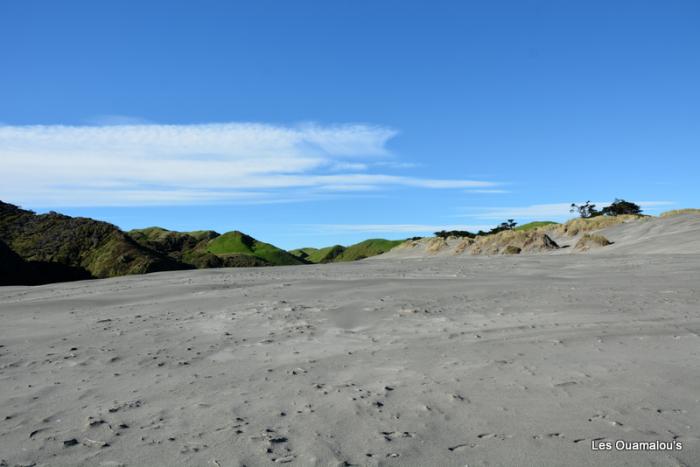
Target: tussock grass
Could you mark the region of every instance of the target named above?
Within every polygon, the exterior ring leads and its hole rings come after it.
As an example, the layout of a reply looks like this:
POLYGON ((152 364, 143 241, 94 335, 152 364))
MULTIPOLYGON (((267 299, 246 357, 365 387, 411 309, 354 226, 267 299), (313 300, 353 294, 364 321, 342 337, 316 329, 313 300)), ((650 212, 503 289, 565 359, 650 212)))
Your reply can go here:
POLYGON ((419 240, 407 240, 395 247, 396 250, 412 249, 418 247, 422 242, 419 240))
POLYGON ((598 230, 622 223, 635 220, 648 219, 649 217, 641 215, 621 215, 617 216, 599 216, 591 218, 581 218, 573 219, 563 224, 545 228, 549 231, 558 234, 573 237, 581 233, 586 233, 598 230))
POLYGON ((455 247, 454 254, 461 254, 468 248, 472 245, 474 244, 475 240, 471 238, 465 238, 461 240, 459 244, 455 247))
POLYGON ((520 254, 522 250, 518 247, 513 245, 509 245, 505 247, 505 249, 501 252, 504 254, 509 255, 520 254))
POLYGON ((545 251, 559 248, 557 244, 544 232, 538 229, 523 231, 509 230, 490 235, 477 237, 469 250, 472 255, 479 255, 483 254, 488 255, 503 253, 510 247, 509 251, 514 251, 515 247, 522 251, 545 251))
POLYGON ((661 213, 659 217, 668 217, 686 214, 700 214, 700 209, 694 208, 686 208, 684 209, 672 210, 661 213))
POLYGON ((603 247, 613 244, 605 236, 598 234, 584 234, 577 242, 574 248, 578 250, 585 251, 592 248, 603 247))
POLYGON ((515 227, 514 230, 519 231, 524 231, 536 229, 543 227, 554 225, 560 225, 556 222, 550 221, 535 221, 515 227))
POLYGON ((434 237, 436 238, 431 238, 428 242, 426 249, 427 253, 436 253, 445 248, 447 244, 446 240, 440 237, 434 237))

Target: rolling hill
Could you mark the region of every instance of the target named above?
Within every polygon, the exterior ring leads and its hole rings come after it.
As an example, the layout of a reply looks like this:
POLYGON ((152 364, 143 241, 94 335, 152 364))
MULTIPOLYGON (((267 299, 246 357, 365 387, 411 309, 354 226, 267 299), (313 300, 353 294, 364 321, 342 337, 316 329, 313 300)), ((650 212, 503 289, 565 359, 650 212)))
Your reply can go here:
POLYGON ((41 283, 92 278, 101 278, 122 275, 193 268, 151 249, 142 246, 114 225, 86 218, 65 216, 54 212, 40 215, 7 203, 0 202, 0 238, 12 252, 31 265, 33 277, 30 283, 41 283))
POLYGON ((233 267, 240 267, 306 264, 306 261, 270 244, 259 241, 250 236, 238 231, 229 232, 222 234, 212 231, 176 232, 157 227, 132 230, 127 233, 138 242, 143 245, 165 254, 174 259, 198 268, 233 267))
POLYGON ((346 247, 339 245, 331 246, 319 249, 315 248, 303 248, 291 250, 290 253, 301 259, 305 260, 312 263, 324 263, 354 261, 382 254, 390 250, 396 246, 404 242, 403 240, 369 239, 362 242, 346 247))
POLYGON ((81 217, 72 217, 52 212, 40 215, 0 201, 0 285, 28 285, 174 270, 202 268, 263 266, 304 264, 308 262, 270 244, 259 241, 243 233, 236 231, 221 234, 211 231, 178 232, 156 227, 132 230, 128 233, 109 223, 81 217))
POLYGON ((286 251, 264 242, 259 241, 250 236, 238 231, 232 231, 219 236, 210 241, 207 246, 207 251, 221 257, 226 257, 230 255, 242 255, 253 256, 263 260, 272 265, 290 265, 307 264, 305 261, 293 255, 286 251))

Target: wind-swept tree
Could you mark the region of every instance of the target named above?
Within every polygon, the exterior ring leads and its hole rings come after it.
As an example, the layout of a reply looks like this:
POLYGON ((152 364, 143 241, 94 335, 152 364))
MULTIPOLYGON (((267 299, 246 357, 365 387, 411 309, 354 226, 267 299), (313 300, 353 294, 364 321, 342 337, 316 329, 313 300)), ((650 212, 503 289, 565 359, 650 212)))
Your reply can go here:
POLYGON ((476 236, 476 235, 468 231, 454 230, 449 231, 443 230, 438 232, 434 232, 435 236, 440 237, 445 239, 449 237, 465 237, 472 238, 476 236))
POLYGON ((601 212, 596 209, 596 205, 591 203, 590 200, 585 203, 586 204, 578 205, 572 202, 570 210, 571 213, 576 213, 582 218, 589 218, 598 216, 602 214, 601 212))
POLYGON ((628 214, 641 214, 642 210, 640 206, 632 202, 625 201, 625 200, 616 198, 610 206, 604 207, 601 211, 602 214, 610 216, 614 216, 628 214))
POLYGON ((488 234, 496 234, 503 231, 509 230, 513 230, 513 228, 518 224, 513 219, 509 219, 505 222, 503 222, 489 231, 488 234))

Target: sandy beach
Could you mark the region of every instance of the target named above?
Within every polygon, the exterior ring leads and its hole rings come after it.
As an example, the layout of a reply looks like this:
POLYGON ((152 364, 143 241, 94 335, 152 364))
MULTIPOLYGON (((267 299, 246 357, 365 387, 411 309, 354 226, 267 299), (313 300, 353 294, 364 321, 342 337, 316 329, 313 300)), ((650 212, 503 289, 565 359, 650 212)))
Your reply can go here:
POLYGON ((699 457, 700 329, 700 255, 550 255, 368 260, 354 263, 267 268, 184 271, 32 287, 0 288, 0 456, 3 466, 250 466, 283 464, 299 466, 386 465, 496 466, 503 465, 669 465, 694 465, 699 457), (593 450, 591 444, 615 440, 681 442, 683 450, 631 452, 593 450))

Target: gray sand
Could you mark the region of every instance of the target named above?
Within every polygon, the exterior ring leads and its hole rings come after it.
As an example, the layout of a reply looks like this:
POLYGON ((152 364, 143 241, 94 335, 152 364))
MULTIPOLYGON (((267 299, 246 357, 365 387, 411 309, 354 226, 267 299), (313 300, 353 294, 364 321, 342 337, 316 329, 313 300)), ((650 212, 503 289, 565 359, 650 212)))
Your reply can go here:
POLYGON ((448 257, 292 267, 187 271, 43 286, 0 288, 0 457, 6 465, 159 466, 355 465, 538 466, 583 465, 696 465, 700 455, 700 255, 620 255, 611 254, 504 257, 448 257), (590 444, 594 439, 681 441, 682 452, 593 452, 590 444))

